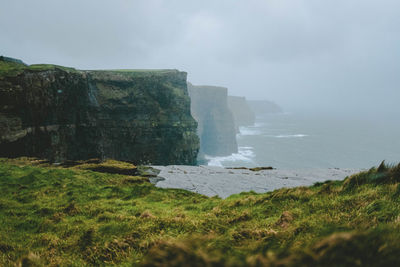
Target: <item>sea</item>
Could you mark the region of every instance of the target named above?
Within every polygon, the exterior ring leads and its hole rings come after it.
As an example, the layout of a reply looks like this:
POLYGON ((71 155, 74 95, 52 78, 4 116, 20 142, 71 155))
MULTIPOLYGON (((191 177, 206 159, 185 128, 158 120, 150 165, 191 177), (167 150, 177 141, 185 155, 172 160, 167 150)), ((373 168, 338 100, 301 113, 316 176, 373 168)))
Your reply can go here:
POLYGON ((360 116, 321 114, 317 112, 287 112, 276 114, 268 114, 257 117, 254 126, 240 127, 240 132, 237 136, 238 148, 238 153, 223 157, 213 157, 207 156, 209 166, 232 167, 246 167, 269 166, 281 169, 330 168, 369 168, 379 165, 383 160, 390 164, 396 164, 400 162, 400 125, 395 118, 360 116))

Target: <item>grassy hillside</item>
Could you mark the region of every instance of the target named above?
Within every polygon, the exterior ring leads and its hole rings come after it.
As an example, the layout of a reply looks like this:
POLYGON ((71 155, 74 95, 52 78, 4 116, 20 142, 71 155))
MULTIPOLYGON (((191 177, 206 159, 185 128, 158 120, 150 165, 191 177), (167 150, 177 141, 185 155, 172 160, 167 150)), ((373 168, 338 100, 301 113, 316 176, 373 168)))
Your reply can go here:
POLYGON ((76 266, 117 264, 123 266, 141 265, 148 266, 182 266, 189 263, 193 266, 325 266, 330 265, 353 266, 361 265, 380 266, 394 266, 400 263, 400 165, 390 168, 384 165, 351 177, 342 182, 327 182, 308 187, 277 190, 266 194, 246 193, 232 196, 227 199, 211 198, 181 190, 161 189, 150 184, 145 177, 118 174, 135 167, 123 163, 112 161, 101 163, 95 161, 77 165, 73 164, 56 167, 34 159, 0 159, 0 265, 11 266, 15 264, 76 266))

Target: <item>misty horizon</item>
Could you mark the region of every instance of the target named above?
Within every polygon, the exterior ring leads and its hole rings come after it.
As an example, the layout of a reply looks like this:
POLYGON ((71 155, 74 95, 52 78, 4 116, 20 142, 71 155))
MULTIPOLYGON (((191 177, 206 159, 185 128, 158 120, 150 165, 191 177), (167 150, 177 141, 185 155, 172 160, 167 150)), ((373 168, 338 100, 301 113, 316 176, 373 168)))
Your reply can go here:
POLYGON ((274 101, 288 110, 318 110, 366 114, 399 115, 400 109, 396 103, 399 98, 400 44, 400 2, 392 0, 377 1, 336 1, 332 3, 313 1, 263 1, 259 0, 243 1, 204 1, 200 2, 155 0, 139 1, 94 1, 59 3, 50 0, 30 1, 18 1, 4 0, 0 5, 0 40, 2 44, 0 54, 21 59, 28 64, 49 63, 84 69, 175 69, 188 72, 188 82, 227 87, 230 95, 245 96, 249 99, 266 99, 274 101))
POLYGON ((0 170, 0 266, 288 266, 400 266, 400 85, 400 0, 342 0, 332 1, 310 0, 68 0, 0 0, 0 170))

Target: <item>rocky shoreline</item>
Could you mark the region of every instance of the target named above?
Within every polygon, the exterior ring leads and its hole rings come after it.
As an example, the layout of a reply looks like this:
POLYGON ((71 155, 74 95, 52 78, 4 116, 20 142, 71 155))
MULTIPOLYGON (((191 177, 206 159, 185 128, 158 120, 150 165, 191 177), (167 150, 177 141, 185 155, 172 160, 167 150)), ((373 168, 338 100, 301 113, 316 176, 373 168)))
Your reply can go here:
POLYGON ((348 176, 362 171, 362 169, 339 169, 335 168, 323 169, 297 169, 293 170, 275 169, 266 169, 258 171, 252 171, 249 169, 232 169, 210 166, 195 166, 171 165, 169 166, 151 166, 155 169, 161 171, 156 178, 151 179, 156 186, 162 188, 169 188, 182 189, 208 196, 218 196, 222 198, 226 198, 233 194, 244 192, 253 191, 259 193, 263 193, 286 187, 289 188, 301 186, 310 186, 317 182, 323 182, 329 180, 342 180, 348 176))

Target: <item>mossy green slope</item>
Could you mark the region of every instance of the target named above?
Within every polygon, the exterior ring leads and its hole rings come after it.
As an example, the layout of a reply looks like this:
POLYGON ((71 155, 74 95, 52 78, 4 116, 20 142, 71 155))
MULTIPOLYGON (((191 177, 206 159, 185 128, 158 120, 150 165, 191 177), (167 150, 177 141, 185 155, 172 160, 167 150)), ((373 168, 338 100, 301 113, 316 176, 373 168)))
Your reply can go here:
POLYGON ((96 172, 88 170, 81 166, 68 168, 36 165, 34 161, 1 159, 0 165, 0 265, 10 266, 16 263, 35 263, 40 265, 63 266, 101 265, 115 264, 125 266, 137 265, 156 266, 219 266, 352 266, 360 265, 379 266, 399 266, 400 258, 400 166, 392 167, 383 166, 348 178, 343 182, 328 182, 309 187, 277 190, 266 194, 246 193, 232 196, 227 199, 211 198, 181 190, 163 189, 157 188, 141 177, 96 172))

